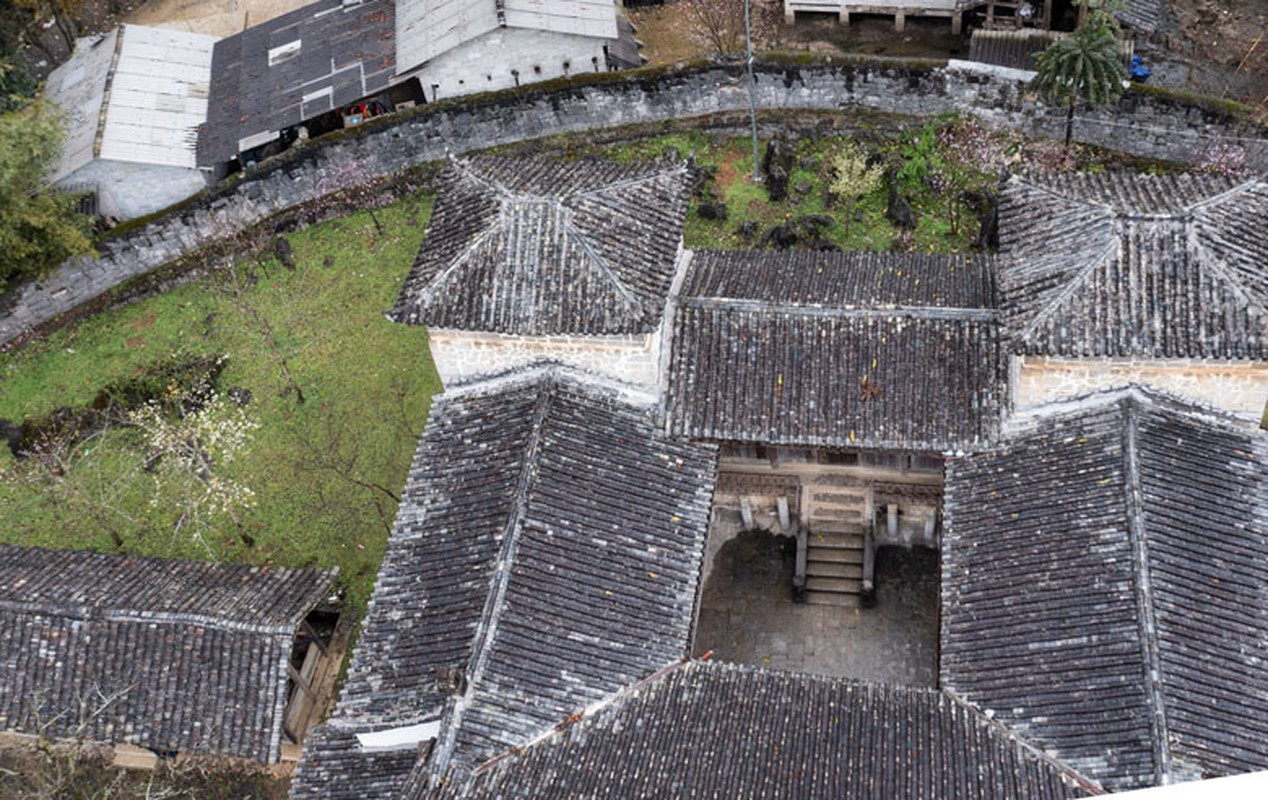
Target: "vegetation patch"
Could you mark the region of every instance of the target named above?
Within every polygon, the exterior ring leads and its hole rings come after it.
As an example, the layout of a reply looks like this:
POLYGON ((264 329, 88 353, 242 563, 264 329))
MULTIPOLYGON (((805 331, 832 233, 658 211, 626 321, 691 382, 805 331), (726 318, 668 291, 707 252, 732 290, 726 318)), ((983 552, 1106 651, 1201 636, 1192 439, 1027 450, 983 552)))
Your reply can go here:
POLYGON ((198 281, 90 317, 8 354, 0 362, 0 416, 20 431, 42 431, 38 439, 19 439, 20 458, 0 450, 0 540, 25 544, 293 566, 340 566, 351 603, 361 607, 369 593, 432 396, 439 388, 423 329, 392 324, 384 318, 416 253, 431 206, 431 196, 420 194, 374 212, 361 212, 284 236, 287 247, 217 255, 213 271, 198 281), (216 413, 244 428, 237 450, 184 471, 193 481, 161 480, 164 460, 156 459, 156 437, 169 436, 209 451, 215 428, 198 432, 197 425, 218 422, 197 413, 215 397, 216 413), (213 477, 249 490, 251 501, 226 507, 223 498, 202 494, 213 477), (148 429, 133 415, 154 402, 161 427, 148 429))

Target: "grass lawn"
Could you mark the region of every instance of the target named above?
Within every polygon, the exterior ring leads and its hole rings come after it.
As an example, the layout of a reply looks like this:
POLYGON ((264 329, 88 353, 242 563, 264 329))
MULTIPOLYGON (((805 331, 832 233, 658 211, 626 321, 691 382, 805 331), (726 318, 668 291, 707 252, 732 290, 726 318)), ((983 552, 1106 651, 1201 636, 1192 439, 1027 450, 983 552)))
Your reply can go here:
POLYGON ((216 472, 253 491, 255 504, 237 514, 240 526, 227 514, 215 510, 182 520, 172 486, 156 487, 156 471, 146 472, 147 451, 138 431, 120 424, 87 442, 18 463, 5 447, 0 453, 0 540, 25 544, 293 566, 340 566, 353 605, 362 606, 368 597, 432 395, 440 390, 423 329, 391 323, 385 319, 417 250, 431 205, 431 197, 421 196, 375 212, 385 232, 381 235, 364 212, 289 235, 295 270, 288 270, 274 258, 239 257, 236 293, 224 272, 91 318, 0 359, 0 418, 18 421, 42 417, 57 407, 88 408, 103 387, 134 381, 161 366, 204 356, 226 358, 218 383, 219 394, 251 395, 243 413, 258 425, 243 452, 216 472))
MULTIPOLYGON (((819 239, 847 251, 962 252, 968 250, 981 222, 977 214, 960 199, 960 191, 985 189, 993 184, 996 176, 990 171, 946 166, 942 171, 955 176, 955 188, 938 191, 919 183, 902 191, 914 210, 917 226, 909 232, 895 227, 885 216, 888 198, 887 185, 883 179, 849 211, 836 201, 829 203, 826 190, 833 180, 832 157, 856 140, 843 136, 798 139, 795 144, 795 163, 789 177, 788 198, 772 203, 763 184, 753 182, 753 151, 750 137, 732 136, 719 140, 715 134, 698 131, 655 136, 615 148, 610 155, 620 160, 643 160, 657 157, 672 148, 684 156, 691 155, 714 175, 706 188, 712 202, 724 203, 728 212, 725 220, 706 219, 700 215, 700 198, 692 200, 683 229, 686 247, 697 249, 736 249, 757 247, 762 234, 774 226, 815 216, 831 216, 831 222, 820 230, 819 239), (756 233, 747 237, 740 232, 746 221, 754 224, 756 233), (956 227, 950 224, 950 210, 954 207, 958 216, 956 227)), ((876 137, 877 141, 861 146, 864 152, 880 163, 898 165, 904 163, 904 138, 876 137)), ((765 156, 767 141, 759 141, 759 159, 765 156)), ((931 131, 951 122, 930 122, 931 131)))

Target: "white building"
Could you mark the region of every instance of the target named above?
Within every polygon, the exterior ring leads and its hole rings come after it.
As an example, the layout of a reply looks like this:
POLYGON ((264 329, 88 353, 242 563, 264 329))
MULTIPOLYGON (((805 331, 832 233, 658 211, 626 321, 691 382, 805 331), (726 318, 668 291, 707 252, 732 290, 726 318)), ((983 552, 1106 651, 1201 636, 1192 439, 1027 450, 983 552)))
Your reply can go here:
POLYGON ((46 84, 45 97, 65 113, 65 141, 61 154, 48 176, 53 185, 72 191, 96 192, 100 214, 124 219, 149 214, 190 196, 206 186, 206 176, 195 164, 196 129, 206 118, 214 36, 173 30, 127 25, 106 34, 80 40, 72 57, 52 72, 46 84))
POLYGON ((429 101, 479 92, 508 88, 527 83, 608 69, 607 44, 618 37, 617 14, 613 0, 476 0, 400 0, 396 12, 397 66, 398 81, 417 76, 429 101))

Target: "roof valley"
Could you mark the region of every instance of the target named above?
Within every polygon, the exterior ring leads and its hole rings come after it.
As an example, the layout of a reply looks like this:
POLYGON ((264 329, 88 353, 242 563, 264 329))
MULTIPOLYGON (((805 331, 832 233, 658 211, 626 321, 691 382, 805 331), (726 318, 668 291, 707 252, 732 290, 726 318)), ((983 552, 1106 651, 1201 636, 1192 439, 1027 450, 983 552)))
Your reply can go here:
POLYGON ((490 592, 482 616, 482 622, 472 642, 472 661, 467 673, 465 691, 454 702, 443 733, 426 764, 420 764, 432 779, 442 778, 449 767, 466 707, 482 678, 487 665, 491 643, 497 632, 498 622, 505 605, 504 601, 516 558, 525 512, 537 470, 542 444, 544 425, 556 391, 556 379, 552 376, 540 386, 524 457, 517 482, 512 514, 507 521, 490 592))
POLYGON ((1141 480, 1137 437, 1141 399, 1129 395, 1120 400, 1123 410, 1123 429, 1124 483, 1129 539, 1135 566, 1133 583, 1138 611, 1146 701, 1150 707, 1150 721, 1155 783, 1159 785, 1169 783, 1172 770, 1169 734, 1165 700, 1162 691, 1161 658, 1159 650, 1157 621, 1154 607, 1147 535, 1144 523, 1144 510, 1141 494, 1141 480))

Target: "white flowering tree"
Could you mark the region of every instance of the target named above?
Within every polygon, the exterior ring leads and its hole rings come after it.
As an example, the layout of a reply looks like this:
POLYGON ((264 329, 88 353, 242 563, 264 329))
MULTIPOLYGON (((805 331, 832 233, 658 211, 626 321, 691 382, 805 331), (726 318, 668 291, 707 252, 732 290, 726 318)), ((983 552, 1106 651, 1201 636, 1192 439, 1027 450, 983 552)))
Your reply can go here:
POLYGON ((254 491, 231 477, 229 466, 247 447, 258 424, 248 417, 244 409, 214 393, 187 410, 188 397, 178 388, 164 401, 151 401, 128 413, 129 423, 141 432, 147 449, 147 467, 154 480, 155 492, 152 503, 158 505, 170 503, 177 512, 174 532, 185 532, 207 547, 204 535, 219 514, 229 517, 238 528, 240 537, 249 540, 242 528, 241 513, 254 505, 254 491))

